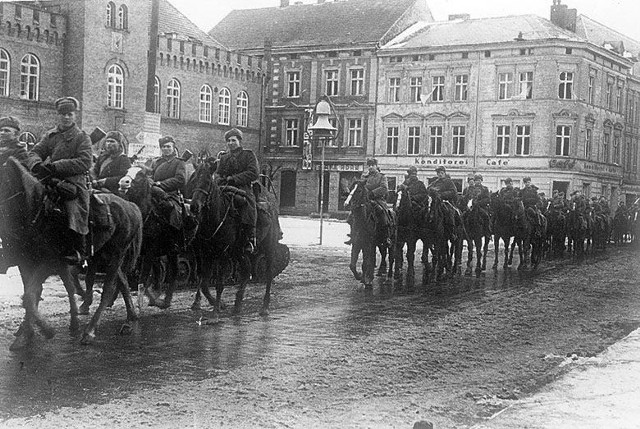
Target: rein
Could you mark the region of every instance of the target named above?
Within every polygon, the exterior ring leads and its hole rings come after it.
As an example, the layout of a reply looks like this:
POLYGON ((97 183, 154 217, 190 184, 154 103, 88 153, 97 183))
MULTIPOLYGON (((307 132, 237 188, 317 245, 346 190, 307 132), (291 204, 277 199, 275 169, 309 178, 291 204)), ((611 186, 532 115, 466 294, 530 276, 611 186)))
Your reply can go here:
MULTIPOLYGON (((222 219, 216 228, 213 232, 209 237, 204 238, 205 241, 211 241, 216 235, 224 223, 228 216, 232 205, 230 202, 222 219)), ((192 192, 192 196, 196 194, 196 192, 200 192, 206 196, 205 205, 210 205, 211 199, 211 192, 199 187, 192 192)))

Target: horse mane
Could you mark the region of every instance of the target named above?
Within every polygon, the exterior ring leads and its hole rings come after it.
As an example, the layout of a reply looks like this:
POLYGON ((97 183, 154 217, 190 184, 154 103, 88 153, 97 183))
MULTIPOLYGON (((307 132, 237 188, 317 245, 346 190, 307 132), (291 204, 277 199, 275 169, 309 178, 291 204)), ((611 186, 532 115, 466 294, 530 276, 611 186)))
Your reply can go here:
MULTIPOLYGON (((20 208, 27 214, 29 219, 38 212, 41 206, 44 195, 44 186, 32 175, 28 171, 15 157, 9 157, 5 165, 5 173, 8 179, 16 180, 22 194, 22 200, 20 205, 13 203, 11 204, 20 208)), ((11 192, 17 192, 17 189, 12 189, 11 192)), ((13 198, 13 195, 7 197, 13 198)))

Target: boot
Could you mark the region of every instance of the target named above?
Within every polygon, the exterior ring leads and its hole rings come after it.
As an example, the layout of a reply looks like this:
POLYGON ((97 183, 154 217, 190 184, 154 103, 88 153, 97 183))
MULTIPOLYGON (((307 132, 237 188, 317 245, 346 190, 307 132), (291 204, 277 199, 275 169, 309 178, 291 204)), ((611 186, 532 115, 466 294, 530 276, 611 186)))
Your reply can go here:
POLYGON ((246 243, 244 249, 244 253, 251 254, 255 253, 257 245, 256 244, 256 239, 255 235, 256 233, 255 226, 247 225, 245 231, 246 243))
POLYGON ((76 231, 69 231, 68 233, 67 242, 68 246, 63 256, 63 258, 67 264, 81 266, 85 261, 86 236, 75 232, 76 231))

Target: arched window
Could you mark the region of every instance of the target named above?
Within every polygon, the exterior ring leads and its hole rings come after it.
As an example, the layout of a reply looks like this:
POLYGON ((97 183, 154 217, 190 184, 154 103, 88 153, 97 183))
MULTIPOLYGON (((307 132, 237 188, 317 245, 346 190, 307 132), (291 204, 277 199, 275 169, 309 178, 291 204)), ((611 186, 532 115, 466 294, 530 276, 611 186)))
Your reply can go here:
POLYGON ((159 78, 155 75, 154 94, 154 112, 156 113, 160 113, 160 87, 161 87, 159 78))
POLYGON ((110 1, 107 5, 106 10, 106 26, 109 27, 115 27, 115 23, 116 7, 114 3, 110 1))
POLYGON ((245 91, 241 91, 237 97, 236 105, 237 125, 239 126, 246 127, 248 122, 248 96, 245 91))
POLYGON ((173 78, 169 82, 167 86, 167 116, 170 118, 174 118, 179 119, 180 115, 180 84, 177 79, 173 78))
POLYGON ((219 93, 218 106, 218 123, 224 125, 230 125, 230 106, 231 102, 230 93, 227 88, 222 88, 219 93))
POLYGON ((210 86, 205 84, 200 89, 199 117, 199 122, 205 122, 210 123, 212 118, 211 112, 212 110, 212 91, 210 86))
POLYGON ((8 53, 4 49, 0 49, 0 96, 5 96, 5 97, 9 95, 10 61, 8 53))
POLYGON ((30 132, 24 132, 19 135, 18 140, 21 142, 25 143, 27 146, 27 150, 29 150, 35 145, 36 141, 36 139, 34 135, 30 132))
POLYGON ((109 67, 108 72, 108 101, 107 105, 110 107, 119 108, 123 108, 124 75, 122 68, 119 66, 114 64, 109 67))
POLYGON ((127 29, 128 27, 128 10, 126 5, 122 5, 118 8, 117 23, 117 28, 120 29, 127 29))
POLYGON ((20 95, 20 98, 28 100, 38 100, 39 85, 40 63, 36 56, 32 54, 27 54, 22 58, 21 63, 20 95))

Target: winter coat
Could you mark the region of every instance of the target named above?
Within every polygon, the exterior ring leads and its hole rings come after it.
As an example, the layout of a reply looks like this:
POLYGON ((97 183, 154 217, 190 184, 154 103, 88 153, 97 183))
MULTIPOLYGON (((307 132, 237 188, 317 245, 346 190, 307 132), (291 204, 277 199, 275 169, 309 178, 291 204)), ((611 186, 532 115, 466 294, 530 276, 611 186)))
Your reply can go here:
POLYGON ((370 199, 386 205, 386 200, 388 192, 388 182, 386 177, 383 173, 379 172, 374 172, 364 176, 365 180, 365 189, 368 191, 370 199))
POLYGON ((223 152, 220 157, 216 171, 219 177, 219 183, 234 186, 247 192, 252 194, 251 184, 259 178, 259 171, 257 159, 253 151, 249 149, 244 149, 240 147, 232 151, 223 152))
POLYGON ((457 189, 454 184, 449 175, 445 175, 443 178, 437 177, 429 186, 429 188, 435 190, 438 194, 442 200, 450 201, 455 204, 457 201, 457 189))
POLYGON ((540 198, 538 194, 538 188, 534 185, 530 185, 532 186, 522 188, 520 192, 520 196, 525 207, 538 207, 541 203, 540 198))
POLYGON ((176 195, 178 191, 182 191, 186 183, 186 171, 185 162, 182 160, 177 158, 175 154, 166 157, 164 156, 155 159, 152 164, 152 178, 159 188, 166 192, 166 193, 176 195))
POLYGON ((86 175, 92 167, 92 150, 90 137, 75 124, 65 130, 55 128, 46 132, 40 141, 33 148, 29 155, 28 163, 30 167, 39 162, 46 161, 55 168, 55 174, 57 178, 76 185, 78 192, 77 198, 65 201, 65 206, 68 216, 68 227, 79 234, 86 235, 88 231, 89 194, 86 175))
POLYGON ((485 209, 487 208, 490 202, 490 194, 488 188, 481 184, 479 185, 475 185, 470 192, 470 196, 473 201, 473 204, 485 209))
POLYGON ((115 194, 119 187, 119 181, 127 172, 131 166, 131 162, 125 154, 121 154, 112 159, 103 169, 102 167, 105 162, 110 156, 108 153, 103 153, 98 158, 92 170, 92 177, 95 180, 100 180, 105 179, 105 184, 101 187, 107 189, 115 194))
POLYGON ((419 180, 416 176, 409 176, 401 186, 402 187, 406 188, 412 201, 417 203, 423 205, 426 200, 428 196, 427 188, 423 182, 419 180))

